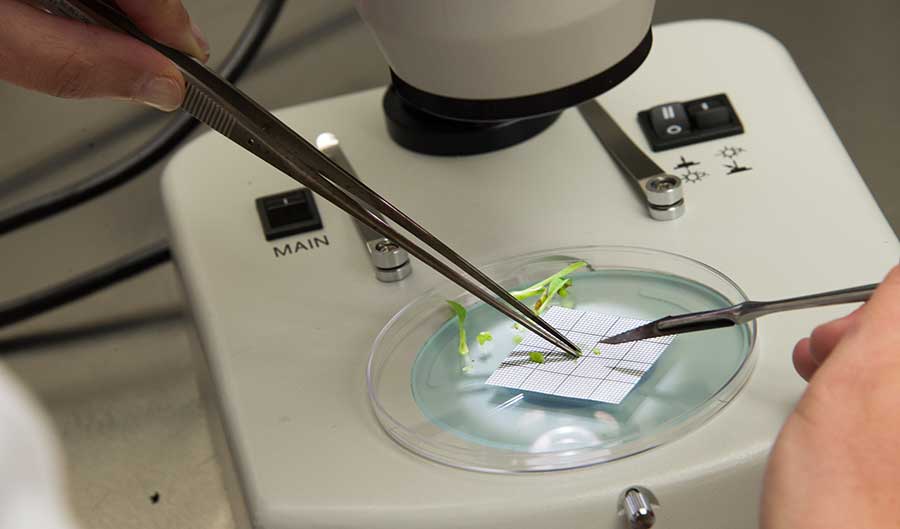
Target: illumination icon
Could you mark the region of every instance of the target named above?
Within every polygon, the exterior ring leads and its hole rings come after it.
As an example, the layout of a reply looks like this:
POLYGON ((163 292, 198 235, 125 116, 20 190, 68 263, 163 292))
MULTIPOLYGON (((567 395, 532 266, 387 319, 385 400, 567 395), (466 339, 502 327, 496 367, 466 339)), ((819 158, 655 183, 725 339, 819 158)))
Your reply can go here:
POLYGON ((717 152, 717 155, 727 158, 732 159, 738 156, 740 153, 744 152, 744 148, 727 146, 717 152))
POLYGON ((683 182, 688 183, 695 183, 700 181, 706 177, 709 174, 703 171, 687 170, 683 175, 679 175, 683 182))

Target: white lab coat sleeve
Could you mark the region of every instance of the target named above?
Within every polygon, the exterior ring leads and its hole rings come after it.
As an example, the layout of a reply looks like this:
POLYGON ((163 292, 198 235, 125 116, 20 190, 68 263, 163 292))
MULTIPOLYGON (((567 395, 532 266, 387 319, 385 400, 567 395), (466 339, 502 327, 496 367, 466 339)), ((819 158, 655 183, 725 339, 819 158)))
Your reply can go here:
POLYGON ((61 448, 46 416, 35 400, 27 392, 22 384, 0 362, 0 529, 77 529, 67 498, 61 448))

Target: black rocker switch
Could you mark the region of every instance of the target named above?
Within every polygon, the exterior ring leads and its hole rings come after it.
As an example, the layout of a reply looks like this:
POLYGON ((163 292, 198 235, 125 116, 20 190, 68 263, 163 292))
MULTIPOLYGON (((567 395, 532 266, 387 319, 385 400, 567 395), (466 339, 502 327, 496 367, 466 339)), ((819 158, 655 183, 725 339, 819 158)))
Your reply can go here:
POLYGON ((304 188, 259 198, 256 203, 266 240, 270 240, 320 229, 323 227, 319 213, 312 194, 308 189, 304 188))
POLYGON ((658 106, 650 109, 650 120, 654 131, 657 137, 669 139, 689 134, 691 130, 691 126, 690 121, 684 107, 681 103, 671 103, 658 106))
POLYGON ((638 113, 638 120, 653 150, 660 151, 742 133, 743 127, 727 96, 723 93, 686 102, 676 102, 659 105, 638 113))
POLYGON ((690 117, 691 121, 695 123, 697 128, 702 129, 709 129, 728 125, 731 121, 731 109, 714 100, 705 100, 700 102, 694 103, 688 107, 687 112, 690 117))

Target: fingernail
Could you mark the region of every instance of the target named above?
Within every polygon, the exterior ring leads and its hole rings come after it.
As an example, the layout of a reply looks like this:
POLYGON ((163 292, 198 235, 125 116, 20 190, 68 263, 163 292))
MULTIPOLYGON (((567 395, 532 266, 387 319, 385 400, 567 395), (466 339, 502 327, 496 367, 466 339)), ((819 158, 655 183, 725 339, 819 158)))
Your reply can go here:
POLYGON ((155 77, 142 86, 136 98, 140 102, 164 111, 171 111, 177 109, 181 104, 183 97, 183 89, 172 79, 168 77, 155 77))
POLYGON ((210 48, 209 43, 205 36, 200 29, 196 24, 192 22, 191 27, 193 36, 198 45, 203 52, 203 57, 199 57, 205 61, 209 56, 210 48))

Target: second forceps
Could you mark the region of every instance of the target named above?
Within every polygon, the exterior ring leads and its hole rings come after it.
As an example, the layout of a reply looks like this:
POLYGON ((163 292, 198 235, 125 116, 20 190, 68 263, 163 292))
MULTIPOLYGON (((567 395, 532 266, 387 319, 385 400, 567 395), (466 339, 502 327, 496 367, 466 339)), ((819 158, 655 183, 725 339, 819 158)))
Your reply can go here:
POLYGON ((344 211, 396 243, 417 258, 484 302, 569 354, 580 356, 578 347, 495 282, 377 193, 349 174, 253 100, 200 63, 180 52, 156 42, 141 31, 121 12, 100 0, 35 0, 39 4, 52 13, 126 33, 163 54, 179 68, 187 82, 186 96, 181 108, 232 141, 304 185, 344 211), (472 281, 397 231, 372 211, 377 211, 393 221, 476 280, 472 281))
POLYGON ((618 344, 669 335, 708 330, 742 324, 765 315, 786 311, 848 303, 866 302, 880 284, 876 283, 868 285, 774 301, 748 301, 726 308, 666 317, 604 339, 599 343, 610 344, 618 344))

